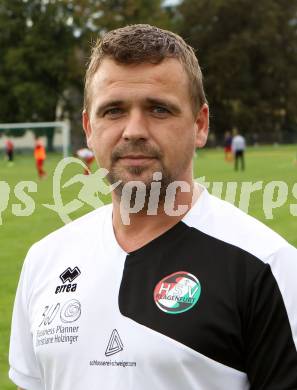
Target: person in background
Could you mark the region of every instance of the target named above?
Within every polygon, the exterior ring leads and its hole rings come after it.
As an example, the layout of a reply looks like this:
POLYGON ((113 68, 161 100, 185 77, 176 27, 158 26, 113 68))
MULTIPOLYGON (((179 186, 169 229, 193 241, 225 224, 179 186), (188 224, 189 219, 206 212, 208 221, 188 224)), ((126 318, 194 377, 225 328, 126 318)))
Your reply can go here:
POLYGON ((13 165, 14 157, 14 146, 13 142, 9 139, 7 139, 5 143, 5 151, 7 156, 8 162, 8 166, 12 166, 13 165))
POLYGON ((232 136, 230 132, 228 131, 227 131, 224 136, 224 145, 225 161, 230 162, 231 162, 233 158, 232 157, 232 136))
POLYGON ((94 154, 90 149, 86 148, 82 148, 78 150, 77 149, 76 156, 79 158, 84 161, 87 167, 84 169, 84 173, 85 175, 89 175, 91 171, 91 165, 95 159, 94 154))
POLYGON ((39 178, 41 179, 46 176, 46 173, 43 168, 44 162, 46 158, 46 151, 44 146, 42 142, 38 137, 36 140, 34 151, 34 156, 36 164, 36 166, 39 178))
POLYGON ((241 169, 242 171, 245 170, 245 161, 244 157, 246 146, 246 142, 244 137, 238 133, 238 131, 236 127, 233 131, 233 133, 232 146, 231 146, 233 154, 235 158, 235 166, 234 164, 235 172, 236 170, 237 172, 239 163, 240 163, 241 169))

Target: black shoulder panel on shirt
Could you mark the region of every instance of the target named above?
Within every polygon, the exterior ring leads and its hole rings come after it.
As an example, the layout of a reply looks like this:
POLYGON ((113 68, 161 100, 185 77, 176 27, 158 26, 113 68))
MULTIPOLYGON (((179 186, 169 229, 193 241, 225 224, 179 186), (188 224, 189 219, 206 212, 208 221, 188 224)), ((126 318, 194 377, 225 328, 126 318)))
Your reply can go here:
POLYGON ((253 389, 261 389, 273 384, 272 388, 297 388, 297 355, 287 314, 282 297, 269 265, 241 249, 212 237, 180 221, 179 223, 159 237, 143 247, 129 254, 126 259, 119 295, 119 307, 122 314, 139 323, 169 337, 222 364, 247 373, 253 389), (159 308, 154 299, 154 291, 159 282, 167 276, 178 272, 186 272, 196 277, 200 281, 201 293, 196 304, 186 312, 168 313, 159 308))

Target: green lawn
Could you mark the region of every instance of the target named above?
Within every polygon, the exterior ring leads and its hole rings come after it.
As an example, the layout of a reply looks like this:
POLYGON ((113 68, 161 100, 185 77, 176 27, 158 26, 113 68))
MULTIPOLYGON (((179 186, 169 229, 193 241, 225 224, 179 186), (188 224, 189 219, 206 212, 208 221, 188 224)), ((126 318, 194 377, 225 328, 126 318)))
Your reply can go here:
MULTIPOLYGON (((257 218, 286 238, 292 244, 297 247, 297 236, 296 232, 297 224, 297 209, 296 205, 293 216, 290 210, 290 205, 297 204, 297 183, 295 188, 295 198, 292 192, 294 184, 297 182, 297 166, 295 162, 297 147, 291 146, 273 147, 250 148, 246 156, 246 170, 235 172, 232 164, 224 162, 223 150, 202 150, 196 159, 195 169, 196 173, 196 177, 205 176, 205 180, 212 183, 217 181, 230 182, 238 182, 239 190, 242 182, 252 182, 250 183, 263 182, 261 191, 257 191, 251 194, 249 205, 249 214, 257 218), (279 195, 275 183, 270 182, 281 182, 281 187, 287 187, 288 191, 287 197, 279 198, 281 206, 276 208, 271 212, 270 219, 266 217, 269 211, 264 212, 263 207, 263 195, 269 195, 269 186, 275 189, 273 200, 276 201, 279 195)), ((235 204, 238 206, 240 193, 238 192, 235 204)), ((212 192, 212 186, 210 186, 210 192, 212 192)))
MULTIPOLYGON (((55 155, 49 157, 46 163, 46 169, 49 175, 47 179, 39 181, 36 176, 35 166, 31 157, 17 156, 14 167, 7 167, 4 161, 0 160, 0 181, 6 181, 10 187, 10 196, 7 209, 1 213, 3 223, 0 227, 0 272, 1 276, 0 301, 0 390, 10 390, 16 387, 7 379, 9 333, 11 314, 14 296, 19 274, 24 257, 28 249, 33 243, 64 224, 56 213, 42 206, 43 203, 53 204, 52 193, 52 175, 60 157, 55 155), (33 199, 36 207, 32 215, 25 217, 15 216, 12 212, 12 204, 23 204, 14 194, 14 190, 17 183, 24 180, 37 182, 37 192, 29 194, 33 199)), ((257 191, 251 194, 249 206, 249 213, 258 218, 285 237, 291 243, 297 247, 297 217, 290 214, 290 204, 297 204, 297 184, 295 192, 296 198, 292 193, 293 186, 297 181, 297 165, 293 164, 296 156, 296 150, 294 146, 284 146, 280 147, 265 147, 249 149, 246 158, 246 172, 234 172, 232 164, 224 162, 223 150, 201 150, 195 161, 195 178, 205 176, 206 182, 237 182, 240 190, 241 182, 262 182, 262 187, 269 196, 267 184, 272 181, 281 181, 288 189, 288 197, 283 200, 283 205, 272 210, 272 219, 267 219, 263 210, 263 191, 257 191)), ((74 184, 67 189, 61 190, 64 204, 76 198, 80 188, 80 184, 74 184)), ((62 183, 77 173, 81 173, 81 169, 78 165, 72 164, 67 167, 62 179, 62 183)), ((85 205, 71 215, 73 219, 91 210, 90 206, 85 205)), ((0 210, 4 209, 3 196, 3 187, 0 187, 0 210)), ((239 190, 236 198, 237 206, 240 196, 239 190)), ((275 192, 273 200, 279 195, 275 192)), ((210 193, 214 187, 210 185, 210 193)), ((266 209, 266 214, 270 211, 266 209)))

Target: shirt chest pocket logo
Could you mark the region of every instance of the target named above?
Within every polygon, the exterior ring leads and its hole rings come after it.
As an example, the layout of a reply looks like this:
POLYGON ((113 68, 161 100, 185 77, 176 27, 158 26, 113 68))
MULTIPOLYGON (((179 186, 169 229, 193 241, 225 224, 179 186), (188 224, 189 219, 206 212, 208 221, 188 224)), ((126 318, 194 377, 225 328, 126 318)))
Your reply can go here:
POLYGON ((179 314, 189 310, 197 303, 201 293, 201 286, 199 280, 193 275, 184 271, 179 271, 165 277, 159 282, 157 284, 154 290, 154 301, 159 309, 168 314, 179 314))

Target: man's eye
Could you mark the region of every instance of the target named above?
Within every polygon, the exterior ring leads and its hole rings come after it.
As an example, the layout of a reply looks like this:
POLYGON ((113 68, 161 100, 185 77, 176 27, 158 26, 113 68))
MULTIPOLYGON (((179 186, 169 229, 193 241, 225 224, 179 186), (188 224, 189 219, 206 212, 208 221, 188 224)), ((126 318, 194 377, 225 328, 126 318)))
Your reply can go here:
POLYGON ((164 115, 169 113, 169 110, 164 107, 160 106, 154 106, 152 110, 155 114, 164 115))
POLYGON ((104 113, 103 116, 112 117, 117 117, 121 115, 123 111, 121 108, 109 108, 111 109, 107 109, 104 113))

